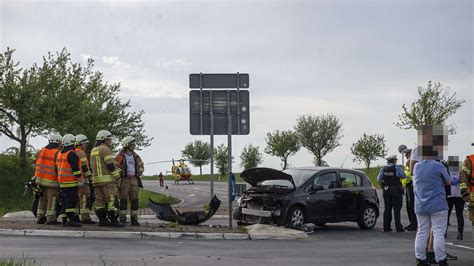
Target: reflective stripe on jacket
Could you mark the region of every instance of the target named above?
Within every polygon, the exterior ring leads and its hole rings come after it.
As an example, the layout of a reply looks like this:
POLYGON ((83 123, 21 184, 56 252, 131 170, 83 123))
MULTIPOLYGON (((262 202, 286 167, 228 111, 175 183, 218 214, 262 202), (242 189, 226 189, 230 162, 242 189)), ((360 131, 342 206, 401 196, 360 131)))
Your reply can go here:
POLYGON ((47 149, 49 148, 42 148, 40 152, 36 161, 35 170, 35 176, 37 177, 36 182, 44 186, 53 187, 58 187, 58 179, 55 167, 55 159, 59 150, 56 148, 47 149))

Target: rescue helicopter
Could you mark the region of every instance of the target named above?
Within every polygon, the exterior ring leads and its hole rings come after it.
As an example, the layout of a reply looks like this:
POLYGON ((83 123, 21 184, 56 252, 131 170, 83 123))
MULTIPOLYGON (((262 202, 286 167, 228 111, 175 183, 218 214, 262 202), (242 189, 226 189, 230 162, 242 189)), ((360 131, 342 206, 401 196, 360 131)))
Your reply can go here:
POLYGON ((175 164, 175 159, 171 159, 171 160, 160 161, 156 162, 148 163, 149 164, 172 163, 171 168, 171 170, 165 172, 168 174, 171 174, 175 177, 174 184, 178 186, 180 181, 187 181, 189 185, 190 184, 194 184, 192 177, 191 169, 187 166, 186 162, 192 161, 189 159, 180 159, 177 164, 176 162, 175 164))

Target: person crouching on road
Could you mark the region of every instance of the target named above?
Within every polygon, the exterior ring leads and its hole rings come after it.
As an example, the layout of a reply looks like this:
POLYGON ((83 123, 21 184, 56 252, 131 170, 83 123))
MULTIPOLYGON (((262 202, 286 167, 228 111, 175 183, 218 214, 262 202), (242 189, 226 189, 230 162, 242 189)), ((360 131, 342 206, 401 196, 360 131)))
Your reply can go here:
POLYGON ((59 151, 59 147, 62 140, 62 136, 58 134, 53 134, 49 139, 49 144, 41 149, 36 160, 35 171, 35 180, 38 185, 41 195, 37 212, 37 224, 45 224, 52 225, 59 224, 57 221, 56 210, 57 202, 59 195, 59 186, 56 165, 56 158, 59 151))
POLYGON ((81 180, 81 172, 79 166, 80 159, 74 151, 75 137, 70 134, 66 134, 62 139, 63 147, 59 153, 57 159, 58 179, 60 187, 60 191, 62 200, 62 204, 63 226, 80 227, 81 225, 76 207, 78 203, 78 187, 81 180))
POLYGON ((130 213, 131 221, 131 225, 138 226, 140 225, 138 221, 138 209, 139 205, 138 198, 139 188, 141 184, 140 177, 144 171, 144 165, 141 159, 135 151, 136 146, 134 137, 128 136, 122 140, 123 149, 118 154, 115 159, 116 165, 121 168, 121 176, 119 189, 120 205, 120 209, 119 213, 120 217, 120 222, 125 225, 128 205, 128 199, 131 203, 130 213))
POLYGON ((85 150, 86 151, 89 141, 87 137, 82 134, 78 134, 75 138, 76 147, 75 151, 78 156, 80 160, 81 178, 81 182, 79 188, 79 199, 77 207, 80 213, 80 219, 83 224, 96 224, 92 220, 90 216, 90 211, 88 205, 88 199, 90 199, 90 191, 89 186, 91 175, 89 164, 85 150))
POLYGON ((447 135, 441 126, 426 125, 421 127, 418 131, 418 143, 422 145, 418 147, 418 152, 421 160, 414 166, 413 179, 415 198, 415 212, 417 216, 418 226, 415 242, 415 254, 418 265, 431 265, 427 261, 426 250, 431 227, 433 233, 433 244, 436 262, 440 265, 448 265, 447 258, 444 235, 447 227, 448 208, 445 185, 451 185, 451 179, 445 166, 439 160, 443 155, 444 143, 447 143, 447 135))
POLYGON ((115 200, 117 196, 117 185, 120 174, 120 170, 115 166, 111 148, 112 144, 112 134, 106 130, 100 130, 97 134, 95 147, 92 149, 90 162, 91 162, 92 177, 95 196, 95 212, 99 220, 99 226, 106 226, 123 227, 123 225, 118 222, 118 212, 115 204, 115 200))
POLYGON ((392 156, 387 159, 387 165, 381 168, 377 179, 381 186, 383 190, 384 206, 385 204, 384 215, 384 223, 383 228, 384 232, 388 232, 392 231, 391 225, 392 215, 392 210, 393 208, 394 215, 395 225, 397 232, 404 232, 403 224, 402 226, 401 221, 400 215, 401 210, 403 201, 403 192, 402 188, 401 179, 405 178, 406 176, 401 165, 397 165, 397 156, 392 156))

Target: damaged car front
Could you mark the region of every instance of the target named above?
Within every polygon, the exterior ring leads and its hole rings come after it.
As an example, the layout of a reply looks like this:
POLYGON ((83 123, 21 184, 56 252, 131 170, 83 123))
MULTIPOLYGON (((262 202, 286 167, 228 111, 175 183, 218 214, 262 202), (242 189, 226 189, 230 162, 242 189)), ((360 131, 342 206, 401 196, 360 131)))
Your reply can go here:
POLYGON ((286 225, 287 221, 286 214, 288 211, 289 206, 296 204, 294 194, 298 192, 298 186, 302 184, 310 178, 313 173, 304 172, 302 173, 295 173, 293 170, 281 171, 269 168, 252 168, 242 172, 241 177, 252 186, 238 199, 238 206, 234 209, 233 218, 237 221, 239 225, 243 225, 261 223, 267 224, 286 225), (298 178, 293 178, 294 174, 298 178))

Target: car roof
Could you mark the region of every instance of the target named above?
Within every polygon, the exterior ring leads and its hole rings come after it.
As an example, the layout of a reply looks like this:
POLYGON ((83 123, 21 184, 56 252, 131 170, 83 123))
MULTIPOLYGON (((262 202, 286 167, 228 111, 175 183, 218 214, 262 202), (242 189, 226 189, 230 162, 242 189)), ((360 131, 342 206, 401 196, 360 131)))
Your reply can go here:
POLYGON ((367 175, 363 172, 358 170, 345 168, 330 167, 316 166, 309 166, 305 167, 296 167, 288 168, 288 170, 309 170, 317 172, 324 170, 334 170, 338 171, 342 170, 355 172, 360 174, 367 175))

